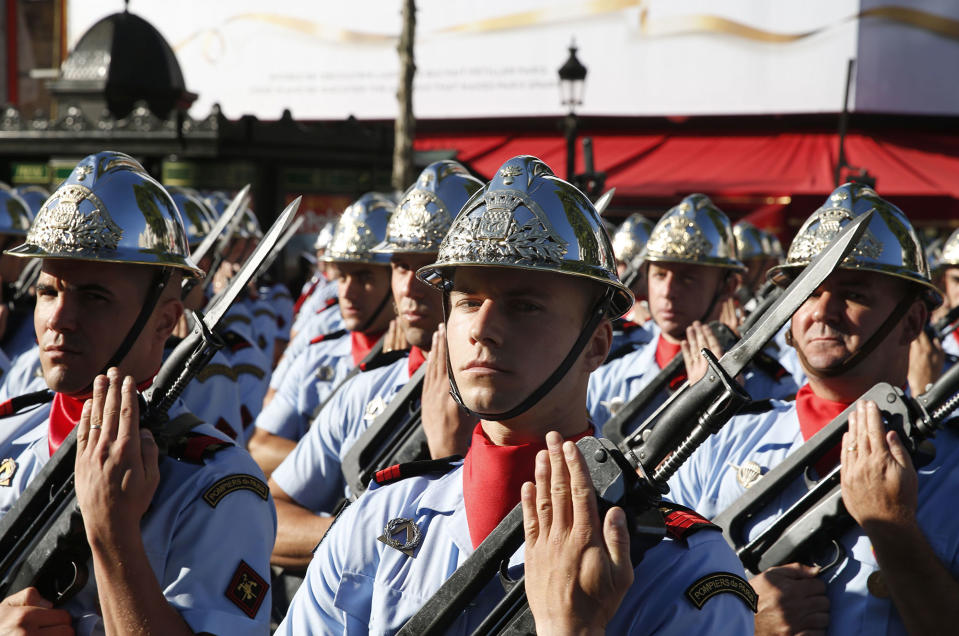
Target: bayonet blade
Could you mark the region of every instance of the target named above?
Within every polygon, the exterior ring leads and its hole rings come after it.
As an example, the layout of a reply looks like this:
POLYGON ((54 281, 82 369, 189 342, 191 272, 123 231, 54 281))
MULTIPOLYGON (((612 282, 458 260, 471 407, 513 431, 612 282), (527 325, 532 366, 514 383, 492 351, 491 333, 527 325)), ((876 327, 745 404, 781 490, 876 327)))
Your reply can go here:
POLYGON ((246 184, 233 199, 210 231, 197 248, 191 255, 193 259, 197 263, 204 258, 228 224, 232 221, 239 211, 245 209, 249 199, 250 184, 246 184))
POLYGON ((211 304, 203 319, 208 328, 212 331, 219 322, 226 311, 251 280, 268 257, 288 227, 296 213, 302 199, 302 195, 290 203, 280 215, 243 266, 230 282, 228 286, 211 304))
POLYGON ((594 206, 598 214, 602 215, 608 206, 614 196, 616 189, 612 188, 606 192, 595 202, 594 206))
POLYGON ((301 216, 295 219, 283 235, 279 239, 261 268, 261 274, 269 270, 269 269, 287 244, 297 232, 304 222, 305 218, 301 216))

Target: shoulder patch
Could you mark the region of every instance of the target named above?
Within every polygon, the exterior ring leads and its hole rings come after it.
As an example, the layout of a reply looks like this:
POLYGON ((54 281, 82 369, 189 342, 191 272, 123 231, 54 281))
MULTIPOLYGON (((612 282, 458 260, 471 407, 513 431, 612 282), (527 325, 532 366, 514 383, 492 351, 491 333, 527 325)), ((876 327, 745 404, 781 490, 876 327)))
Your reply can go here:
POLYGON ((223 329, 227 326, 232 324, 238 322, 249 325, 253 323, 250 317, 242 314, 233 314, 224 318, 221 322, 221 329, 223 329))
POLYGON ((233 474, 222 478, 216 482, 205 491, 202 497, 206 503, 215 508, 221 500, 229 494, 241 490, 251 491, 265 501, 268 497, 269 490, 267 485, 257 477, 247 474, 233 474))
POLYGON ((717 572, 702 577, 688 587, 685 593, 688 599, 700 610, 709 599, 718 594, 729 593, 739 597, 754 614, 757 610, 758 595, 745 579, 733 573, 717 572))
POLYGON ((462 457, 457 455, 444 458, 403 463, 394 465, 376 472, 373 477, 373 481, 378 485, 383 485, 399 481, 408 477, 430 474, 444 474, 450 471, 462 457))
POLYGON ((275 318, 276 314, 273 310, 267 307, 259 307, 253 311, 254 317, 268 316, 270 319, 275 318))
POLYGON ((705 529, 720 530, 720 528, 694 511, 681 505, 670 502, 663 502, 660 506, 660 510, 663 515, 667 532, 674 540, 684 540, 693 533, 705 529))
POLYGON ((246 562, 241 560, 225 592, 226 597, 251 618, 255 617, 265 597, 270 585, 252 569, 246 562))

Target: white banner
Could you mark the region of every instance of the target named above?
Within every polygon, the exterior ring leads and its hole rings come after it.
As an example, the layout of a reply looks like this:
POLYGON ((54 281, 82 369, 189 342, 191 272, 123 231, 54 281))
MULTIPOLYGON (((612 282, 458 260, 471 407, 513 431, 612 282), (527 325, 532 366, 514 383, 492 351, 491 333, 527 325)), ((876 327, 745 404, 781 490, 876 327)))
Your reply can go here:
MULTIPOLYGON (((759 0, 614 0, 478 2, 470 0, 417 0, 415 116, 425 119, 561 115, 557 70, 567 57, 567 47, 574 38, 588 73, 582 114, 629 116, 838 112, 842 106, 848 58, 858 57, 859 78, 851 107, 871 111, 959 113, 959 83, 943 79, 959 64, 959 5, 927 0, 894 6, 868 0, 808 0, 800 3, 759 0)), ((131 11, 154 24, 176 51, 188 89, 200 94, 191 114, 203 117, 216 102, 231 119, 247 113, 274 120, 288 107, 297 119, 393 119, 398 71, 396 45, 400 27, 400 1, 358 0, 342 3, 290 0, 265 3, 260 0, 165 0, 161 2, 131 2, 131 11)), ((90 25, 118 8, 115 0, 85 0, 69 2, 69 40, 71 48, 90 25)))

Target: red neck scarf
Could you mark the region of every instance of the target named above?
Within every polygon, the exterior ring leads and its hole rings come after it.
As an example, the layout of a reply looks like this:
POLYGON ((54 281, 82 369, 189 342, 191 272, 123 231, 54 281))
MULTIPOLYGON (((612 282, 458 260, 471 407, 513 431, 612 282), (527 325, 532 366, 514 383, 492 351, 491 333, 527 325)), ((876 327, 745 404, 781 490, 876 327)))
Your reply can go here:
POLYGON ((55 453, 63 441, 78 423, 80 419, 85 399, 76 398, 60 393, 55 393, 52 403, 49 420, 48 443, 48 448, 51 456, 55 453))
POLYGON ((354 365, 359 365, 384 333, 382 331, 371 334, 368 334, 355 331, 351 333, 351 349, 354 365))
POLYGON ((957 343, 959 343, 959 329, 957 329, 952 332, 953 337, 956 339, 957 343))
POLYGON ((408 371, 410 378, 416 372, 425 361, 426 359, 424 352, 419 348, 415 346, 411 348, 408 358, 408 371))
MULTIPOLYGON (((76 398, 59 392, 54 394, 49 418, 48 439, 48 447, 51 457, 73 429, 79 422, 82 412, 83 405, 88 398, 76 398)), ((153 376, 137 386, 137 391, 143 391, 152 384, 153 376)))
POLYGON ((657 341, 655 356, 656 363, 660 369, 665 368, 668 364, 680 351, 681 345, 678 343, 674 344, 669 342, 660 334, 657 341))
MULTIPOLYGON (((470 447, 465 458, 463 474, 463 494, 471 540, 475 549, 498 524, 520 501, 522 483, 534 480, 535 455, 546 448, 545 440, 539 443, 510 446, 499 446, 491 443, 479 422, 474 430, 470 447)), ((569 439, 573 441, 594 433, 592 425, 588 425, 586 431, 569 439)))
MULTIPOLYGON (((808 440, 848 407, 850 403, 832 401, 817 396, 807 382, 796 394, 796 406, 800 429, 804 441, 808 440)), ((823 476, 839 463, 840 458, 841 444, 828 451, 816 464, 815 468, 819 475, 823 476)))

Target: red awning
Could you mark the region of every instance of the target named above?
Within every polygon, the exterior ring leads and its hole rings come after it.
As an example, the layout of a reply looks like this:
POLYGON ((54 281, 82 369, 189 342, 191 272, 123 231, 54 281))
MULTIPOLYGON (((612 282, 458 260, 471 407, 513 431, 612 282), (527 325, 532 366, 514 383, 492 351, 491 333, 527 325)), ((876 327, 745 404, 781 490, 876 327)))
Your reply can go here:
MULTIPOLYGON (((800 215, 801 222, 833 188, 833 168, 838 150, 838 135, 826 131, 772 134, 700 134, 592 135, 596 170, 607 173, 606 187, 616 187, 615 207, 666 205, 689 193, 702 192, 723 203, 737 216, 770 205, 777 209, 763 210, 769 217, 800 215)), ((959 135, 935 135, 924 133, 847 134, 845 146, 847 164, 866 169, 876 180, 879 193, 899 205, 915 220, 953 220, 959 218, 959 135)), ((538 156, 562 175, 566 158, 565 140, 559 135, 488 134, 463 136, 421 135, 415 141, 415 150, 456 150, 456 158, 488 178, 506 160, 521 153, 538 156)), ((584 171, 581 155, 577 157, 577 172, 584 171)))

